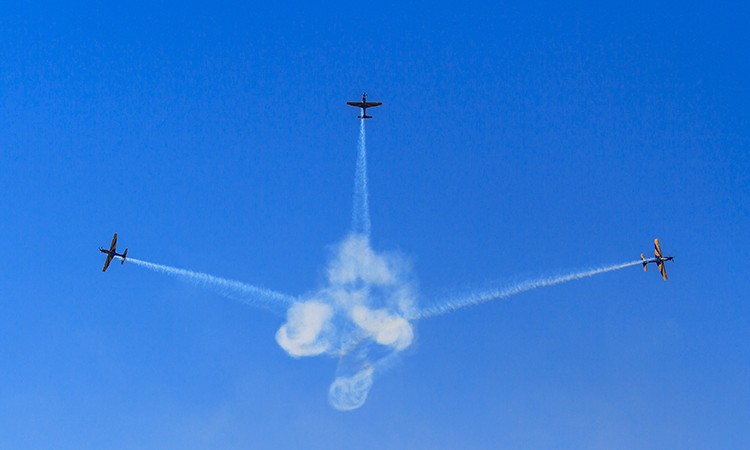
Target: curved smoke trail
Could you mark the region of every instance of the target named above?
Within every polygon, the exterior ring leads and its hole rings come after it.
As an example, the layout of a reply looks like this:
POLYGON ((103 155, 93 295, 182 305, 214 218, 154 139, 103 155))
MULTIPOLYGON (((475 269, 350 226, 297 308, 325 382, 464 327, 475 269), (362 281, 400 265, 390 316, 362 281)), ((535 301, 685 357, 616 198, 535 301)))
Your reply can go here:
POLYGON ((226 279, 207 274, 144 261, 134 258, 128 257, 127 261, 134 264, 159 272, 178 277, 204 287, 211 287, 219 294, 231 299, 258 306, 272 306, 277 305, 289 307, 296 299, 296 298, 267 289, 254 286, 240 282, 226 279))
POLYGON ((365 121, 364 117, 360 123, 357 161, 355 175, 355 180, 353 200, 352 233, 368 236, 370 235, 371 225, 369 211, 367 172, 365 121))
POLYGON ((637 265, 642 264, 642 261, 634 261, 632 262, 596 268, 570 274, 525 281, 503 288, 476 292, 463 297, 450 299, 433 306, 420 310, 416 315, 409 318, 413 320, 427 318, 446 314, 466 307, 506 298, 531 290, 543 287, 550 286, 593 276, 604 273, 618 270, 637 265))
POLYGON ((286 322, 276 332, 276 342, 292 357, 332 356, 339 360, 336 376, 329 389, 329 403, 338 410, 352 410, 361 407, 365 402, 376 376, 388 367, 388 362, 411 345, 414 339, 414 330, 407 318, 415 309, 416 295, 410 274, 410 264, 399 253, 380 253, 371 248, 368 236, 353 233, 337 246, 337 251, 327 268, 326 285, 303 296, 288 309, 286 322))

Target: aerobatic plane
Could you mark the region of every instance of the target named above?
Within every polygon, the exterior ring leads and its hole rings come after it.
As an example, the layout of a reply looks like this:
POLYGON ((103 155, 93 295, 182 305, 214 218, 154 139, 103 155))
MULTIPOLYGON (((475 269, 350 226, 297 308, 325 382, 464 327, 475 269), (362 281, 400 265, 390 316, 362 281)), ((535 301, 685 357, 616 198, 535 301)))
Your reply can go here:
POLYGON ((361 102, 346 102, 346 104, 352 106, 357 107, 362 109, 362 115, 357 117, 361 119, 365 119, 372 118, 372 116, 368 116, 366 113, 367 108, 380 106, 383 102, 367 102, 366 98, 368 94, 363 93, 361 102))
POLYGON ((106 272, 107 269, 111 262, 114 257, 121 257, 121 264, 124 264, 128 251, 127 247, 122 254, 116 253, 117 233, 114 233, 113 239, 110 246, 109 250, 102 247, 99 248, 100 252, 107 254, 107 257, 102 271, 106 272))
POLYGON ((656 264, 664 280, 668 279, 664 262, 673 260, 672 256, 663 257, 658 238, 654 239, 654 258, 645 259, 644 253, 640 255, 643 262, 642 263, 644 271, 647 271, 647 264, 652 263, 656 264))

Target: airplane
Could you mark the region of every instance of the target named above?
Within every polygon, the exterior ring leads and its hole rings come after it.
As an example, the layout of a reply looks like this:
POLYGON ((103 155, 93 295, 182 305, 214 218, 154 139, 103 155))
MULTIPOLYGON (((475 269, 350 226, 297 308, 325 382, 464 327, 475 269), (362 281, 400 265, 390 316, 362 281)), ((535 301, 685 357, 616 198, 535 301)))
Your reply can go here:
POLYGON ((361 119, 366 119, 373 117, 366 114, 366 109, 372 107, 376 107, 382 105, 382 102, 367 102, 366 98, 368 94, 363 93, 361 102, 346 102, 346 104, 352 106, 357 107, 362 109, 362 115, 357 117, 361 119))
POLYGON ((107 254, 107 257, 102 271, 106 272, 107 269, 111 262, 114 257, 121 257, 121 264, 124 264, 128 251, 127 247, 122 254, 117 253, 116 251, 117 233, 114 233, 113 239, 109 250, 99 247, 100 252, 107 254))
POLYGON ((660 245, 658 238, 654 240, 654 258, 645 259, 644 253, 640 255, 643 262, 642 263, 644 271, 647 271, 647 264, 651 263, 655 263, 659 269, 662 276, 664 280, 668 280, 664 262, 668 261, 672 261, 674 258, 671 256, 664 257, 661 250, 660 245))

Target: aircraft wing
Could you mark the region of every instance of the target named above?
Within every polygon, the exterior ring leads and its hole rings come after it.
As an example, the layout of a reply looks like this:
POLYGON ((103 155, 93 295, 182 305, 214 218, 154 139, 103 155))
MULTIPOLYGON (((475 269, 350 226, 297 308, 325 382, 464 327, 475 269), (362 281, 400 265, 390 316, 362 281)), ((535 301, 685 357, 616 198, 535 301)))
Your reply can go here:
POLYGON ((116 247, 117 239, 117 233, 114 233, 113 239, 110 248, 110 252, 111 252, 115 251, 116 247))
POLYGON ((382 102, 366 102, 362 105, 364 105, 364 107, 374 107, 382 105, 382 102))
POLYGON ((113 258, 113 254, 108 254, 102 271, 105 273, 113 258))
POLYGON ((367 104, 362 102, 346 102, 347 105, 363 108, 363 107, 367 107, 367 104))
POLYGON ((656 257, 660 258, 662 257, 662 253, 659 242, 658 238, 654 240, 654 245, 655 251, 654 249, 655 255, 656 257))
POLYGON ((664 262, 659 261, 657 264, 662 276, 665 281, 668 279, 664 262))

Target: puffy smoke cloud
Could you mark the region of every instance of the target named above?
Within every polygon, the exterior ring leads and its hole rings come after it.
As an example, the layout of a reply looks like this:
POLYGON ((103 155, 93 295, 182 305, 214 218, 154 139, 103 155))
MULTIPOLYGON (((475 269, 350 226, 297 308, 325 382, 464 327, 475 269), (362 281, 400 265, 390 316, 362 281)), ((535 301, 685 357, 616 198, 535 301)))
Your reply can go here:
POLYGON ((346 411, 356 409, 362 406, 366 400, 373 383, 373 368, 370 366, 365 366, 351 376, 338 376, 331 385, 329 389, 329 400, 332 406, 339 410, 346 411))
POLYGON ((370 248, 369 239, 363 235, 350 235, 340 246, 337 257, 332 263, 328 271, 329 282, 334 286, 350 286, 359 282, 368 285, 388 286, 396 283, 396 274, 392 273, 396 270, 397 260, 392 257, 390 262, 385 256, 378 255, 370 248))
POLYGON ((349 235, 339 246, 327 270, 327 285, 303 300, 297 302, 288 310, 286 323, 281 326, 276 335, 277 342, 290 356, 298 357, 325 354, 340 358, 336 377, 329 389, 329 402, 339 410, 352 410, 364 405, 377 371, 385 368, 386 362, 411 345, 414 339, 414 330, 408 318, 415 309, 414 290, 408 277, 409 267, 401 257, 395 254, 376 253, 371 247, 367 235, 349 235))
POLYGON ((313 300, 303 303, 296 303, 288 310, 287 321, 277 332, 276 339, 280 346, 291 355, 296 357, 303 356, 312 356, 322 354, 330 348, 331 342, 326 337, 331 331, 330 319, 333 315, 333 309, 330 305, 313 300))
POLYGON ((351 312, 351 317, 354 322, 380 345, 390 346, 398 350, 402 350, 410 345, 413 339, 413 333, 412 328, 408 321, 402 317, 391 314, 386 310, 382 309, 378 310, 371 310, 363 306, 355 306, 351 312))

